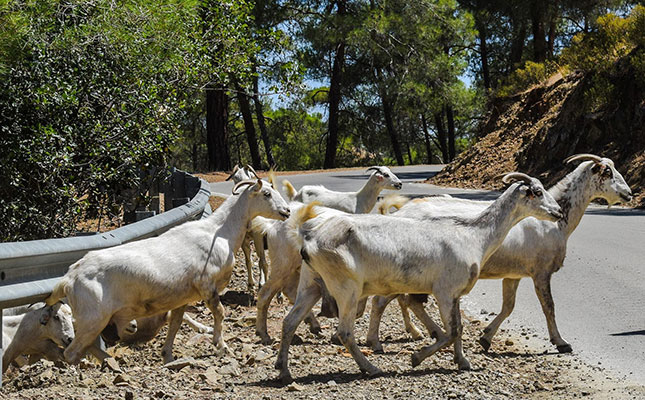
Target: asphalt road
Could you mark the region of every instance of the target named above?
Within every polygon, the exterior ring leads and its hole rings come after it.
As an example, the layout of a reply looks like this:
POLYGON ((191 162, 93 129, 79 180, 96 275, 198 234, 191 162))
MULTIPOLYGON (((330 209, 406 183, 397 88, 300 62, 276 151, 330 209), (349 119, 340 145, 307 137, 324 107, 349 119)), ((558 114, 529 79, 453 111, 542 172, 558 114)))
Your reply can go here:
MULTIPOLYGON (((562 268, 552 279, 552 290, 556 307, 556 317, 561 334, 581 357, 591 363, 608 369, 635 382, 645 383, 645 211, 591 206, 569 240, 567 257, 562 268)), ((531 340, 550 352, 556 349, 549 343, 545 320, 530 279, 523 279, 519 287, 514 312, 502 325, 501 329, 511 326, 527 333, 531 340)), ((448 193, 456 197, 475 199, 493 199, 498 196, 496 192, 443 188, 431 185, 411 183, 436 174, 443 167, 437 164, 405 167, 392 167, 393 172, 405 183, 400 194, 419 195, 448 193)), ((477 316, 492 319, 491 313, 501 310, 501 280, 480 280, 462 303, 466 311, 477 316)), ((350 191, 359 189, 368 177, 363 170, 346 171, 287 176, 297 189, 306 184, 321 184, 333 190, 350 191)), ((210 184, 214 193, 229 194, 232 187, 230 182, 210 184)), ((504 341, 504 332, 499 331, 496 338, 504 341)))

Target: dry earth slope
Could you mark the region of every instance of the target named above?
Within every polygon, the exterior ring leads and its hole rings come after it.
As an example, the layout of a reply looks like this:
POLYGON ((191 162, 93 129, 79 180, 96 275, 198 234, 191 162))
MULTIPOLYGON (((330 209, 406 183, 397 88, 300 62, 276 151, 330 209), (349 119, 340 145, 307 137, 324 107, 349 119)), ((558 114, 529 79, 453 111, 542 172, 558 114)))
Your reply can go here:
POLYGON ((493 99, 486 120, 481 129, 481 139, 470 149, 464 152, 439 174, 429 181, 434 184, 481 188, 499 188, 501 183, 493 178, 497 175, 508 171, 517 170, 539 177, 549 187, 571 170, 561 163, 567 156, 578 153, 592 153, 612 158, 636 195, 633 206, 645 207, 645 192, 641 188, 645 183, 645 84, 638 78, 628 56, 618 61, 615 74, 604 76, 613 86, 613 91, 601 105, 589 107, 591 89, 595 85, 594 74, 575 72, 563 77, 558 73, 542 84, 510 97, 493 99))

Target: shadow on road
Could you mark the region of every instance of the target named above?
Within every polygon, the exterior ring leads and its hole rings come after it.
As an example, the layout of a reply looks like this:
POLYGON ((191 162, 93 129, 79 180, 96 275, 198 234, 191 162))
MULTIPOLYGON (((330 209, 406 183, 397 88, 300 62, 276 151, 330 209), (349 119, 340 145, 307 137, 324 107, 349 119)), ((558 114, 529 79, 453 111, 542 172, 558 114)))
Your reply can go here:
MULTIPOLYGON (((395 174, 399 179, 406 180, 415 180, 420 181, 434 176, 439 172, 435 171, 421 171, 417 172, 400 172, 395 174)), ((366 179, 370 177, 371 171, 362 175, 352 175, 346 174, 340 175, 331 175, 332 177, 342 179, 366 179)))
POLYGON ((610 334, 610 336, 628 336, 645 335, 645 330, 639 330, 635 331, 631 331, 616 333, 610 334))
POLYGON ((591 215, 597 215, 620 216, 628 216, 626 217, 635 216, 645 216, 645 210, 641 209, 621 208, 614 208, 610 209, 604 208, 588 208, 584 214, 591 215))

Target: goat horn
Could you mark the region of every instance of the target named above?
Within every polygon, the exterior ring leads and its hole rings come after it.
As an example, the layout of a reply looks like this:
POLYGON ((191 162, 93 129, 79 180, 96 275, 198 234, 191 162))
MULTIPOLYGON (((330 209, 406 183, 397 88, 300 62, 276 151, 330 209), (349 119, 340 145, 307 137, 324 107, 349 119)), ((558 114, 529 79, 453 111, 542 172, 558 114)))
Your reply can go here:
POLYGON ((366 173, 370 171, 370 170, 374 170, 378 172, 381 172, 380 167, 376 166, 372 166, 368 168, 367 167, 366 173))
POLYGON ((258 175, 251 165, 247 164, 247 170, 251 171, 256 178, 260 179, 258 175))
POLYGON ((528 175, 523 173, 517 172, 512 172, 505 174, 502 178, 502 182, 506 183, 504 184, 509 184, 515 181, 522 181, 529 184, 532 182, 532 178, 528 175))
POLYGON ((236 190, 243 186, 252 185, 256 183, 256 181, 252 180, 243 180, 235 185, 232 190, 232 194, 235 195, 239 194, 236 190))
POLYGON ((226 177, 226 181, 230 180, 232 178, 239 168, 238 164, 237 163, 234 167, 233 171, 231 173, 228 177, 227 179, 226 177))
POLYGON ((275 183, 276 181, 277 183, 277 179, 274 168, 272 167, 271 167, 268 172, 268 180, 271 185, 274 189, 276 188, 275 183))
POLYGON ((573 155, 565 159, 564 162, 566 164, 577 160, 586 161, 590 160, 596 162, 601 162, 602 158, 596 155, 586 153, 584 154, 579 154, 573 155))

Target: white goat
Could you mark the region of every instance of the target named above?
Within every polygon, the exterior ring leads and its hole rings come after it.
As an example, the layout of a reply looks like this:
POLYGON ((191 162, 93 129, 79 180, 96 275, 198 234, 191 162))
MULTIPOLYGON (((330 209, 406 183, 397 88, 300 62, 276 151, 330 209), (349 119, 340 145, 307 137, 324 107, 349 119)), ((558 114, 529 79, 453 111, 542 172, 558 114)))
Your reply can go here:
POLYGON ((314 287, 312 273, 320 275, 329 291, 339 304, 339 337, 361 369, 371 375, 379 374, 380 370, 370 363, 358 348, 353 335, 354 318, 359 300, 371 295, 387 295, 399 293, 431 293, 435 295, 447 335, 440 335, 436 343, 422 348, 412 356, 412 365, 416 367, 424 358, 455 342, 455 360, 461 369, 470 369, 470 362, 463 356, 460 336, 462 331, 459 298, 470 291, 477 280, 481 266, 502 242, 511 227, 527 216, 533 216, 554 221, 561 217, 560 207, 537 179, 518 173, 511 173, 504 176, 504 181, 521 180, 510 186, 501 197, 474 218, 444 217, 419 220, 376 215, 344 215, 318 218, 313 204, 303 208, 288 222, 301 245, 301 255, 309 268, 302 268, 296 303, 283 322, 282 338, 276 368, 280 369, 280 377, 284 382, 292 380, 288 368, 288 348, 296 328, 319 297, 319 290, 314 287))
MULTIPOLYGON (((264 248, 264 237, 249 230, 245 236, 241 247, 244 255, 247 272, 247 287, 249 294, 253 294, 255 290, 255 281, 253 275, 253 264, 251 258, 251 254, 250 241, 253 240, 259 260, 260 275, 259 282, 260 287, 265 283, 268 272, 268 266, 265 255, 264 248)), ((226 180, 232 180, 236 184, 242 181, 247 180, 260 179, 255 170, 249 164, 242 168, 236 164, 232 172, 226 180)))
POLYGON ((259 180, 239 182, 233 189, 233 194, 208 218, 183 224, 170 230, 159 236, 89 253, 71 267, 46 301, 49 305, 66 296, 73 311, 77 335, 65 352, 65 358, 74 365, 94 343, 101 331, 110 323, 114 323, 121 338, 131 320, 172 310, 167 337, 162 348, 162 356, 165 363, 172 361, 172 343, 181 323, 185 307, 189 303, 203 299, 214 316, 213 341, 219 354, 229 351, 222 337, 222 322, 225 311, 218 297, 230 281, 236 251, 241 245, 249 222, 258 215, 283 219, 289 217, 289 208, 281 195, 267 183, 259 180), (238 194, 237 190, 245 186, 245 190, 238 194))
MULTIPOLYGON (((544 312, 551 341, 561 353, 572 352, 571 345, 562 338, 556 325, 554 303, 552 296, 550 283, 552 275, 562 267, 565 256, 568 238, 578 225, 588 205, 593 199, 604 198, 609 205, 631 200, 632 193, 621 174, 616 170, 612 160, 589 154, 579 154, 567 158, 564 162, 584 161, 573 171, 551 188, 549 192, 562 208, 564 217, 556 223, 529 218, 522 221, 511 230, 501 246, 482 267, 479 279, 503 279, 503 297, 502 310, 492 322, 484 329, 484 334, 480 339, 480 343, 485 350, 489 349, 493 338, 502 322, 511 314, 515 304, 515 296, 521 278, 526 277, 532 278, 535 290, 544 312)), ((424 218, 429 216, 452 215, 474 215, 490 204, 490 202, 455 199, 428 198, 412 200, 392 215, 408 218, 424 218)), ((392 298, 375 300, 373 304, 368 341, 375 350, 381 348, 378 339, 378 331, 379 321, 385 307, 392 298)), ((423 309, 418 298, 409 298, 410 305, 423 309)))
POLYGON ((2 374, 6 371, 11 362, 21 355, 29 355, 31 359, 44 357, 52 361, 63 359, 63 351, 61 347, 65 347, 71 343, 74 338, 74 331, 71 308, 67 305, 60 303, 36 309, 31 309, 23 314, 15 315, 3 315, 3 325, 2 346, 5 350, 2 359, 2 374))
POLYGON ((365 213, 369 213, 377 202, 378 196, 383 189, 389 189, 398 190, 402 188, 402 183, 395 174, 393 174, 389 168, 384 166, 374 166, 368 168, 366 172, 372 170, 374 171, 364 186, 358 192, 344 192, 332 191, 322 186, 303 186, 297 193, 294 187, 286 179, 283 183, 288 199, 306 203, 316 201, 320 202, 323 206, 355 214, 365 213))
MULTIPOLYGON (((131 322, 127 330, 121 333, 125 336, 120 337, 114 325, 109 325, 102 331, 101 335, 108 346, 114 345, 118 342, 127 344, 142 343, 152 340, 158 333, 164 325, 168 323, 170 316, 170 312, 164 312, 150 317, 143 317, 131 322)), ((213 328, 200 323, 192 318, 188 314, 184 314, 182 320, 195 331, 201 333, 207 333, 212 334, 213 328)))
MULTIPOLYGON (((265 345, 272 341, 267 330, 267 312, 271 301, 275 295, 281 291, 293 302, 296 295, 302 260, 298 249, 292 241, 288 239, 289 227, 283 222, 256 218, 253 223, 253 232, 266 234, 271 264, 271 273, 267 281, 258 293, 257 306, 256 333, 265 345)), ((304 186, 297 194, 290 182, 284 179, 283 183, 290 199, 295 199, 289 206, 300 208, 304 202, 318 201, 322 206, 350 213, 369 213, 376 203, 378 196, 383 189, 401 189, 402 183, 390 169, 384 166, 373 166, 366 171, 374 171, 362 189, 357 192, 341 192, 331 191, 321 186, 304 186)), ((307 313, 306 319, 312 333, 320 333, 320 325, 312 313, 307 313)), ((327 303, 323 302, 323 315, 332 316, 324 312, 327 303)))

